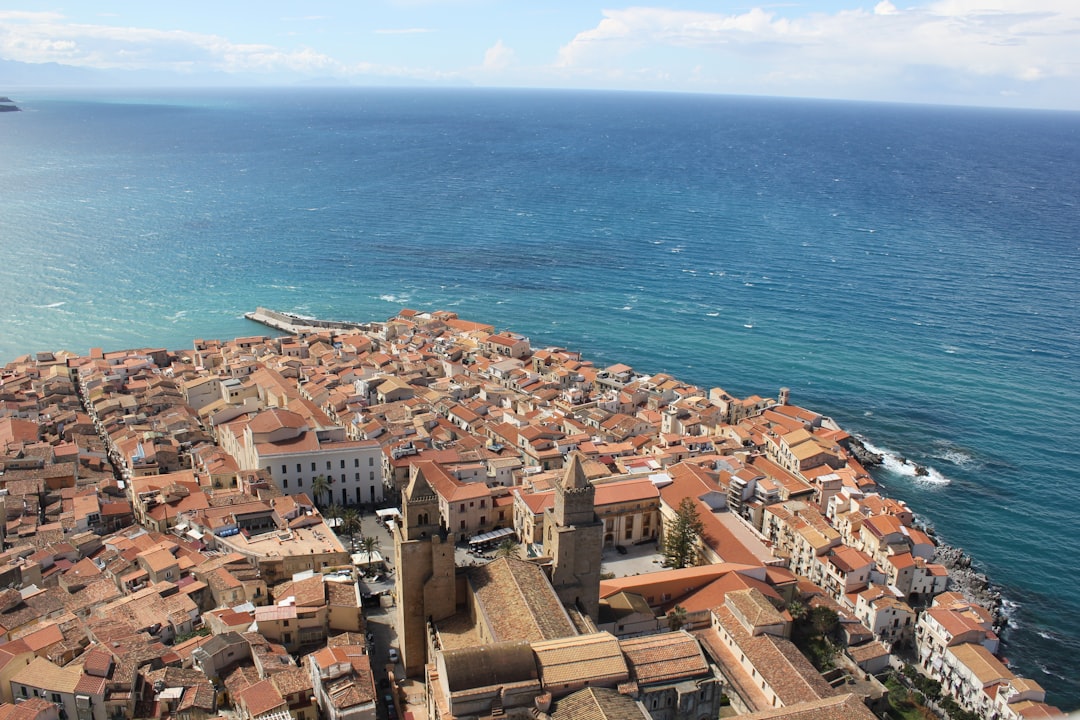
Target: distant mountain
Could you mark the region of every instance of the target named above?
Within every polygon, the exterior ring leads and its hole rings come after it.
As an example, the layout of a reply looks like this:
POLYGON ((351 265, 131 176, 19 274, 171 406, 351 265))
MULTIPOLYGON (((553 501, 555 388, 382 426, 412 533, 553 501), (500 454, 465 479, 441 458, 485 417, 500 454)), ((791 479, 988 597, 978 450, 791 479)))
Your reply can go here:
POLYGON ((98 81, 97 71, 56 63, 29 63, 0 59, 0 80, 6 88, 63 85, 78 85, 93 84, 98 81))
POLYGON ((466 81, 433 82, 421 79, 397 76, 369 75, 347 77, 329 76, 313 77, 292 73, 262 74, 245 74, 218 72, 183 74, 160 70, 112 70, 84 68, 56 63, 29 63, 0 59, 0 83, 4 88, 25 87, 117 87, 140 88, 152 87, 295 86, 305 87, 436 86, 454 86, 471 85, 466 81))

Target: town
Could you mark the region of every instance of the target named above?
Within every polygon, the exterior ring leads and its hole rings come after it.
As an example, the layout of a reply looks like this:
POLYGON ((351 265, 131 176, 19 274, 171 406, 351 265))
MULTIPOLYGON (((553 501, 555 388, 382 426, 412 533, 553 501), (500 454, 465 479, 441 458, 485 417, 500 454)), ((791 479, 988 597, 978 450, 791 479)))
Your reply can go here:
POLYGON ((601 368, 565 347, 534 348, 527 337, 447 312, 403 311, 382 323, 322 321, 261 309, 248 315, 284 335, 194 341, 192 348, 40 353, 15 359, 0 370, 0 537, 0 720, 233 717, 243 720, 442 720, 483 718, 834 719, 930 717, 1014 720, 1061 715, 1036 682, 1016 676, 1000 658, 997 610, 953 580, 932 537, 905 504, 882 494, 865 466, 874 460, 855 438, 824 416, 791 403, 790 392, 742 398, 618 364, 601 368))

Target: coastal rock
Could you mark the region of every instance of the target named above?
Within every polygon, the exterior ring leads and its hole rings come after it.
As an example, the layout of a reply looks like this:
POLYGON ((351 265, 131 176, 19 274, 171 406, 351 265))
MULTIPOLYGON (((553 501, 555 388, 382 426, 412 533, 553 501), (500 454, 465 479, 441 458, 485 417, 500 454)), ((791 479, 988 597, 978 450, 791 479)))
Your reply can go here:
POLYGON ((987 576, 974 568, 970 557, 961 549, 942 544, 938 546, 933 560, 949 570, 949 590, 958 592, 966 599, 991 613, 995 630, 999 631, 1007 625, 1008 619, 1004 612, 1004 602, 999 589, 993 585, 987 576))
POLYGON ((12 100, 8 97, 4 96, 0 96, 0 112, 20 111, 20 108, 16 106, 12 100))
POLYGON ((865 467, 871 467, 880 465, 883 461, 883 455, 874 453, 867 449, 863 443, 858 438, 852 437, 849 442, 849 452, 865 467))

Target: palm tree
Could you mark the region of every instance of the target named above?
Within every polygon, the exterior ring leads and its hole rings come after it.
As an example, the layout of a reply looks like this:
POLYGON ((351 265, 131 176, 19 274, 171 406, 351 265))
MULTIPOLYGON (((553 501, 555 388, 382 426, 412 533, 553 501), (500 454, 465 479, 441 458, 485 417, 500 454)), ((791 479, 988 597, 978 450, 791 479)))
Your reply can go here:
POLYGON ((496 552, 497 557, 516 557, 514 558, 520 557, 520 543, 513 537, 503 540, 499 545, 496 552))
POLYGON ((342 519, 341 530, 349 535, 351 541, 356 532, 361 529, 361 523, 360 516, 357 510, 353 508, 346 508, 341 515, 342 519))
MULTIPOLYGON (((340 519, 342 516, 342 507, 336 503, 332 503, 325 511, 324 516, 330 518, 336 518, 340 519)), ((334 529, 340 531, 341 523, 336 523, 334 529)))
POLYGON ((319 475, 312 481, 311 488, 313 502, 318 506, 320 503, 320 498, 324 495, 330 492, 330 484, 328 479, 323 475, 319 475))
POLYGON ((361 542, 361 546, 367 558, 367 565, 369 569, 372 561, 371 558, 372 554, 379 548, 380 542, 378 538, 370 535, 362 538, 361 542))

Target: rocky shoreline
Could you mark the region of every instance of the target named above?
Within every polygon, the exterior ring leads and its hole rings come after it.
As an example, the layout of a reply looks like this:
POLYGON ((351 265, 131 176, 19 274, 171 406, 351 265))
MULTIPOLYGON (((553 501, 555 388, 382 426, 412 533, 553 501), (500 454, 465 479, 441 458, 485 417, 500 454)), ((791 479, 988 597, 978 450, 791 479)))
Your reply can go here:
POLYGON ((848 441, 847 450, 854 456, 857 461, 865 467, 873 467, 881 465, 884 459, 883 455, 871 452, 858 437, 852 436, 848 441))
POLYGON ((4 96, 0 98, 0 112, 20 111, 20 108, 16 106, 10 98, 4 96))
POLYGON ((987 576, 973 567, 972 559, 962 549, 939 543, 933 559, 949 570, 949 590, 961 593, 967 600, 984 608, 991 613, 995 631, 999 633, 1008 625, 1008 618, 1004 612, 1004 601, 998 587, 993 584, 987 576))

